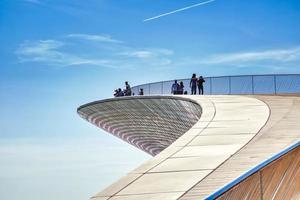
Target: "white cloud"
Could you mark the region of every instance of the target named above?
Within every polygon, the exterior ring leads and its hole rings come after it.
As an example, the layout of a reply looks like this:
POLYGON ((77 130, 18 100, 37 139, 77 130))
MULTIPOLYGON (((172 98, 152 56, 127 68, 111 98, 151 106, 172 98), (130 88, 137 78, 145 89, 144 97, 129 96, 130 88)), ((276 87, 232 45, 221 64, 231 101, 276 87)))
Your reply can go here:
POLYGON ((293 47, 295 48, 280 49, 276 49, 261 51, 241 52, 215 55, 202 60, 203 65, 204 64, 239 64, 256 63, 260 62, 267 63, 265 62, 272 63, 279 63, 284 64, 291 63, 296 61, 300 62, 300 47, 293 47))
POLYGON ((297 73, 298 66, 300 66, 300 46, 296 45, 288 48, 277 48, 261 50, 244 51, 240 51, 228 53, 222 53, 209 55, 205 55, 177 56, 173 56, 170 65, 174 68, 181 68, 188 67, 191 69, 198 70, 202 71, 206 73, 211 73, 211 71, 218 71, 225 74, 232 73, 238 74, 243 73, 255 73, 259 71, 266 73, 286 73, 288 72, 293 73, 297 73))
POLYGON ((118 40, 112 39, 112 37, 108 35, 98 35, 82 34, 69 34, 68 37, 81 39, 83 40, 87 40, 101 42, 117 43, 121 43, 123 42, 118 40))
POLYGON ((143 59, 147 59, 156 57, 165 56, 169 56, 173 54, 173 51, 166 49, 144 49, 142 50, 129 50, 119 53, 119 55, 127 56, 130 57, 134 57, 143 59))
POLYGON ((131 57, 144 58, 149 58, 153 56, 153 53, 149 51, 132 51, 130 52, 126 52, 120 53, 120 55, 131 56, 131 57))
POLYGON ((132 68, 132 69, 143 66, 144 67, 164 67, 172 63, 170 57, 174 52, 170 50, 161 48, 135 48, 126 46, 118 40, 116 40, 109 36, 78 34, 70 34, 61 41, 55 40, 49 40, 27 41, 23 42, 15 52, 20 62, 36 62, 49 65, 61 66, 89 65, 112 68, 132 68), (74 37, 86 40, 95 41, 99 41, 100 43, 96 42, 92 43, 80 43, 76 40, 69 39, 74 37))
POLYGON ((40 0, 23 0, 23 1, 36 4, 40 4, 41 3, 40 0))
POLYGON ((280 68, 293 67, 300 64, 300 46, 282 49, 272 49, 256 51, 238 52, 219 54, 208 56, 174 57, 174 51, 162 48, 143 48, 131 47, 109 36, 80 34, 71 34, 59 41, 51 39, 52 40, 24 41, 15 52, 20 62, 36 62, 49 65, 60 66, 74 66, 78 65, 106 67, 111 68, 128 68, 135 69, 138 67, 149 67, 160 68, 165 67, 196 66, 215 66, 219 67, 230 66, 239 68, 248 67, 280 68), (69 39, 72 38, 78 38, 93 41, 100 41, 91 43, 80 43, 76 40, 69 39))
POLYGON ((41 40, 37 41, 27 41, 21 44, 17 50, 16 53, 18 57, 20 62, 40 62, 45 63, 50 65, 63 66, 81 65, 85 64, 94 65, 99 65, 107 67, 113 67, 109 60, 99 59, 94 59, 84 58, 80 56, 69 53, 64 52, 60 49, 65 46, 65 43, 55 40, 41 40))
POLYGON ((20 57, 19 57, 21 61, 33 60, 34 61, 42 61, 46 58, 48 59, 46 60, 52 59, 56 59, 64 56, 63 55, 63 54, 55 50, 65 45, 64 44, 64 43, 59 41, 53 40, 38 40, 40 41, 36 41, 32 42, 26 41, 20 45, 16 52, 20 57))

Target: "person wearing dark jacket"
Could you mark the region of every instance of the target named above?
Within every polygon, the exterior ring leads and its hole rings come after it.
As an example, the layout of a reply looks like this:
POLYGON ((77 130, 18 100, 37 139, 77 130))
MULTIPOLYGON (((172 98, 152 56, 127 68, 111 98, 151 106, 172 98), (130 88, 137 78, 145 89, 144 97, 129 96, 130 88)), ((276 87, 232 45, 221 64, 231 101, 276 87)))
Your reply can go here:
POLYGON ((131 92, 131 88, 127 80, 125 83, 125 88, 124 92, 125 96, 131 96, 132 90, 131 92))
POLYGON ((191 80, 190 81, 191 93, 192 95, 196 95, 197 81, 198 80, 195 73, 194 75, 193 73, 191 80))
POLYGON ((117 89, 115 90, 114 91, 114 95, 113 93, 114 97, 118 97, 118 89, 117 89))
POLYGON ((118 93, 117 97, 125 96, 124 95, 124 93, 121 88, 118 89, 118 93))
POLYGON ((184 94, 184 86, 182 81, 181 81, 178 87, 178 94, 184 95, 182 94, 184 94))
POLYGON ((203 88, 204 88, 203 85, 204 81, 205 82, 204 78, 201 76, 200 76, 197 82, 198 87, 199 95, 202 94, 203 95, 204 91, 203 88))
POLYGON ((177 80, 175 80, 171 87, 171 93, 175 95, 178 94, 178 90, 179 84, 178 85, 177 80))
POLYGON ((143 96, 144 94, 143 88, 140 88, 139 95, 143 96))

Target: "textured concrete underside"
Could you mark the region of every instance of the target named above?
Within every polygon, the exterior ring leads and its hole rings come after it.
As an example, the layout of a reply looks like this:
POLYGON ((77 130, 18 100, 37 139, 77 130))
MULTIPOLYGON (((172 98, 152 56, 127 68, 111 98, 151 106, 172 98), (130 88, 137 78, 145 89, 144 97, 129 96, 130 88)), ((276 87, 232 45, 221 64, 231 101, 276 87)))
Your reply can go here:
POLYGON ((119 138, 154 156, 158 154, 186 132, 199 120, 202 112, 200 105, 196 102, 190 99, 175 97, 157 97, 132 97, 116 98, 94 102, 81 106, 78 110, 78 112, 83 118, 119 138))

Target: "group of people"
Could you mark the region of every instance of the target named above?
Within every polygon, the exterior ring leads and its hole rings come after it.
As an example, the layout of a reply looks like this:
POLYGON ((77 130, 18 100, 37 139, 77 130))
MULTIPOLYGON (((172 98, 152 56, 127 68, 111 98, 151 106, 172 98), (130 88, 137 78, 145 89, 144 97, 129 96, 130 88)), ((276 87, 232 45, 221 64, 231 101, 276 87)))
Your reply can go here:
MULTIPOLYGON (((201 75, 198 79, 196 76, 196 74, 193 74, 191 79, 190 82, 191 93, 192 95, 196 95, 197 93, 197 87, 198 89, 199 95, 204 93, 204 89, 203 85, 205 81, 203 77, 201 75)), ((175 95, 178 94, 187 94, 187 91, 184 91, 184 85, 182 81, 178 84, 178 82, 179 81, 175 80, 171 87, 171 93, 175 95)))
POLYGON ((182 81, 180 81, 179 85, 177 81, 178 80, 175 80, 171 87, 171 93, 175 95, 180 94, 184 94, 184 85, 182 81))
MULTIPOLYGON (((125 83, 125 89, 122 90, 121 88, 116 89, 114 92, 114 97, 130 96, 134 96, 136 94, 132 93, 132 92, 131 88, 127 80, 125 83)), ((142 88, 141 88, 139 92, 139 95, 144 95, 144 92, 142 88)))
POLYGON ((132 94, 131 88, 127 80, 125 83, 125 89, 122 90, 121 88, 116 89, 114 92, 114 97, 129 96, 133 95, 132 94))
MULTIPOLYGON (((196 95, 197 93, 197 87, 198 89, 198 94, 204 94, 204 89, 203 85, 205 81, 203 77, 201 76, 200 75, 198 79, 196 75, 197 74, 193 74, 191 79, 190 80, 191 95, 196 95)), ((184 85, 182 81, 178 82, 179 81, 175 80, 171 87, 171 93, 175 95, 179 95, 188 94, 188 92, 184 90, 184 85)), ((133 93, 129 84, 127 80, 125 83, 125 89, 122 90, 121 88, 116 89, 114 95, 114 97, 129 96, 134 96, 135 94, 133 93)), ((140 88, 138 95, 144 95, 144 93, 143 88, 140 88)))

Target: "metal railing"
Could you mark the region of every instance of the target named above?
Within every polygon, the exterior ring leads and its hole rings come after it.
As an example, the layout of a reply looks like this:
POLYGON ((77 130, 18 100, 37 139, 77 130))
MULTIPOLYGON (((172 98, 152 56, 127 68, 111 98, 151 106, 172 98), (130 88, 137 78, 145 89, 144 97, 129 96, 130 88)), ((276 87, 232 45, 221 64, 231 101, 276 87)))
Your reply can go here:
MULTIPOLYGON (((204 90, 204 94, 214 95, 217 94, 224 94, 228 95, 235 94, 275 94, 296 93, 300 93, 300 74, 268 74, 264 75, 251 75, 229 76, 209 77, 205 77, 204 90)), ((170 80, 168 81, 164 81, 145 84, 132 87, 132 90, 135 95, 137 95, 142 87, 145 95, 166 95, 171 94, 171 87, 175 80, 170 80)), ((184 90, 187 91, 187 94, 191 94, 190 82, 190 78, 186 79, 177 79, 178 83, 182 81, 184 85, 184 90)))

